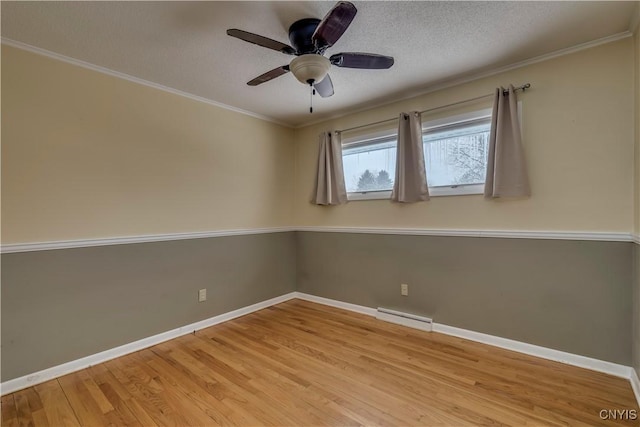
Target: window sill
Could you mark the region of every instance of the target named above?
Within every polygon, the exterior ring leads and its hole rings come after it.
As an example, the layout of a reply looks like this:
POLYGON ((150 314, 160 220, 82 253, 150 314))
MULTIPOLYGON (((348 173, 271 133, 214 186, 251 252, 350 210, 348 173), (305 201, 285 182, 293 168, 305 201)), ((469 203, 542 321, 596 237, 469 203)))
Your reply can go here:
MULTIPOLYGON (((429 187, 429 191, 430 197, 462 196, 463 195, 476 195, 484 193, 484 184, 474 184, 472 185, 446 186, 434 187, 429 187)), ((377 200, 389 200, 391 197, 391 190, 387 191, 381 191, 359 192, 348 193, 347 196, 349 201, 377 200)))
POLYGON ((387 191, 377 191, 363 192, 359 192, 347 193, 347 197, 349 201, 372 200, 382 200, 387 199, 388 201, 391 197, 391 190, 387 191))
POLYGON ((448 196, 472 195, 483 194, 484 192, 484 184, 470 184, 468 185, 449 186, 433 187, 429 187, 429 192, 431 197, 448 196))

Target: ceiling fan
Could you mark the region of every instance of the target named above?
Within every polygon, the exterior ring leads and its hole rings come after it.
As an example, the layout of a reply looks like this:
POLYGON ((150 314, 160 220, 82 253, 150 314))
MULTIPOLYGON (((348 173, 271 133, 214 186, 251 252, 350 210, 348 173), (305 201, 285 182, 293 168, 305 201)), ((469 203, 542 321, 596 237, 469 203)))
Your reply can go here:
POLYGON ((323 97, 328 97, 334 94, 333 84, 328 72, 331 65, 346 68, 369 69, 389 69, 394 63, 393 57, 367 53, 349 52, 333 54, 328 58, 324 56, 324 52, 329 48, 334 45, 347 29, 358 11, 352 3, 345 1, 339 1, 322 20, 314 18, 307 18, 296 21, 289 27, 289 38, 291 46, 256 34, 237 29, 226 30, 228 35, 251 43, 287 54, 297 56, 287 65, 281 66, 267 72, 246 83, 251 86, 256 86, 290 72, 302 83, 311 86, 323 97))

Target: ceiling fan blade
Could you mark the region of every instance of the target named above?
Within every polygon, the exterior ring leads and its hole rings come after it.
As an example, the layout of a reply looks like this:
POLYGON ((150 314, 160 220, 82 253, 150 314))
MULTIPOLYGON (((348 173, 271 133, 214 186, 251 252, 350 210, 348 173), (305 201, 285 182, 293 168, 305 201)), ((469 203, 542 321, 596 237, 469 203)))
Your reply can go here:
POLYGON ((318 25, 311 38, 315 43, 317 47, 323 50, 333 45, 339 39, 349 26, 357 13, 357 9, 352 3, 345 1, 340 1, 333 7, 318 25))
POLYGON ((334 90, 332 82, 330 76, 327 74, 323 80, 318 83, 314 84, 314 87, 319 95, 324 98, 332 96, 334 94, 334 90))
POLYGON ((394 63, 394 57, 375 54, 365 53, 348 52, 346 53, 341 53, 335 54, 330 57, 330 62, 337 67, 367 69, 389 69, 394 63))
POLYGON ((252 86, 256 86, 271 80, 289 72, 289 65, 278 67, 267 72, 255 78, 247 83, 247 85, 252 86))
POLYGON ((230 29, 226 31, 228 35, 257 45, 278 51, 283 53, 292 55, 295 54, 295 50, 290 46, 272 39, 252 33, 237 29, 230 29))

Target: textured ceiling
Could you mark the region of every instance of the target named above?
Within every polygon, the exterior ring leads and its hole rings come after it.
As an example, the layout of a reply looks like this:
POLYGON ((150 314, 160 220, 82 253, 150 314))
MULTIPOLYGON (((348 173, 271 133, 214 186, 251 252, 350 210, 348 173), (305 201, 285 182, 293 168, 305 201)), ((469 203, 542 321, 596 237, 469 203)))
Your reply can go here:
POLYGON ((17 41, 133 76, 296 126, 348 111, 407 97, 444 81, 507 65, 597 39, 627 31, 637 2, 354 2, 359 12, 349 29, 326 54, 351 51, 378 53, 395 57, 396 63, 390 70, 357 70, 332 67, 331 73, 336 95, 325 99, 314 97, 314 113, 309 115, 309 90, 289 74, 255 87, 246 86, 246 82, 266 71, 289 62, 292 57, 226 36, 226 28, 238 28, 288 43, 287 31, 290 24, 304 17, 322 18, 335 2, 2 2, 2 37, 17 41))

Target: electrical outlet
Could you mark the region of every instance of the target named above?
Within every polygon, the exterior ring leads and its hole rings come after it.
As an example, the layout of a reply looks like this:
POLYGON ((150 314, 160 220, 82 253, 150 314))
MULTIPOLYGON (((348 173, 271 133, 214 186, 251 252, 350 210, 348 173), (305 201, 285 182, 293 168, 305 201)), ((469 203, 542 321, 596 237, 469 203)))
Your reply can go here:
POLYGON ((408 296, 408 284, 401 284, 401 295, 404 296, 408 296))
POLYGON ((200 289, 198 293, 198 302, 201 302, 206 301, 207 297, 207 290, 205 289, 200 289))

